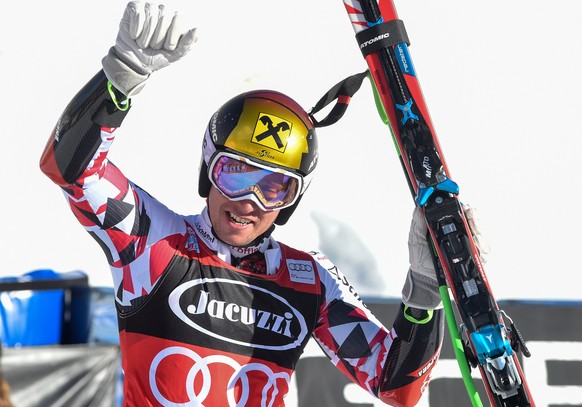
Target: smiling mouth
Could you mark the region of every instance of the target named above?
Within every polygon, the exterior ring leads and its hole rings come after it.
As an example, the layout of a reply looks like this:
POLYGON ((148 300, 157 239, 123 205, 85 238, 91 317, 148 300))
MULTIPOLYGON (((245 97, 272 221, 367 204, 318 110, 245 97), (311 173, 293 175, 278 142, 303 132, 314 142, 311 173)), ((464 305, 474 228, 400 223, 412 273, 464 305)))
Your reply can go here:
POLYGON ((240 225, 247 225, 251 223, 251 220, 241 218, 235 215, 231 212, 229 212, 230 218, 232 221, 240 225))

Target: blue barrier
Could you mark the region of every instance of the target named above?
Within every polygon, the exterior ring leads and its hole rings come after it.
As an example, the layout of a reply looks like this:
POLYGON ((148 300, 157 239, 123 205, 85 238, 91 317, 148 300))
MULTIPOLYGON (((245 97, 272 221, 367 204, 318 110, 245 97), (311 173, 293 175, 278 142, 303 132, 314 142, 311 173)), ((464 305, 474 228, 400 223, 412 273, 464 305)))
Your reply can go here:
POLYGON ((58 273, 53 270, 42 269, 29 272, 17 277, 0 277, 0 335, 3 346, 11 347, 51 345, 66 343, 86 343, 89 332, 89 311, 90 291, 88 285, 88 279, 85 273, 79 272, 58 273))

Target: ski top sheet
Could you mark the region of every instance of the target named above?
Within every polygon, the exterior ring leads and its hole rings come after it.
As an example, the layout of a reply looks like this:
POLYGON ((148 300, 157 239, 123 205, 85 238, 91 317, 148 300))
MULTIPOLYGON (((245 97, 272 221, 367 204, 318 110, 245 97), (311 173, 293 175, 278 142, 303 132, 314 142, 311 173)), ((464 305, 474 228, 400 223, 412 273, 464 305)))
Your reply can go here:
POLYGON ((479 369, 491 406, 518 407, 535 406, 518 358, 518 352, 529 357, 529 352, 519 332, 511 320, 498 306, 491 290, 471 231, 458 197, 459 188, 451 178, 424 99, 408 49, 409 41, 403 22, 399 19, 392 0, 343 0, 346 9, 356 35, 357 42, 368 66, 378 104, 378 110, 390 127, 408 183, 416 203, 423 210, 434 249, 435 264, 440 272, 441 294, 446 305, 450 289, 457 310, 448 309, 447 318, 453 341, 462 336, 462 349, 456 353, 473 406, 482 405, 468 372, 471 367, 479 369))

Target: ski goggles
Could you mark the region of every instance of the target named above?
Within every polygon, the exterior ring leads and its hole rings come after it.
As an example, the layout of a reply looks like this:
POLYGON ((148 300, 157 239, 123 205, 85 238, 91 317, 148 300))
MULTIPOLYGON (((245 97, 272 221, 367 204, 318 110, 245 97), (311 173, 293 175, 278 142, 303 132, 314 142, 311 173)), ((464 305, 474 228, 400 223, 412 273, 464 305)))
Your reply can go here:
POLYGON ((231 200, 235 201, 249 199, 253 201, 266 211, 281 209, 291 206, 296 202, 303 185, 303 178, 291 172, 259 164, 241 156, 225 152, 220 152, 214 156, 209 166, 209 178, 212 184, 224 195, 231 200))

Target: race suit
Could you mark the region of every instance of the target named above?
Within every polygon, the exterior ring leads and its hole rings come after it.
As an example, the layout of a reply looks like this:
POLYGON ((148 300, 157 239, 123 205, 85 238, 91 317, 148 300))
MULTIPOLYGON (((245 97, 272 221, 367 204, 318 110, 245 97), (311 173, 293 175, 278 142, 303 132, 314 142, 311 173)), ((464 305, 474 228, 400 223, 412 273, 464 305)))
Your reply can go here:
POLYGON ((213 235, 206 209, 194 217, 176 214, 129 180, 106 157, 114 138, 114 132, 126 115, 113 100, 104 74, 101 70, 72 100, 58 121, 41 158, 41 170, 61 187, 76 218, 102 248, 110 265, 114 284, 124 376, 124 406, 207 405, 214 406, 283 406, 292 374, 308 340, 313 337, 334 365, 355 383, 384 402, 399 406, 415 405, 427 384, 440 351, 443 333, 443 317, 437 310, 428 324, 411 323, 399 313, 392 329, 388 330, 374 317, 339 270, 323 255, 295 250, 269 237, 263 251, 269 273, 257 274, 234 267, 224 245, 213 235))

